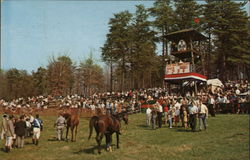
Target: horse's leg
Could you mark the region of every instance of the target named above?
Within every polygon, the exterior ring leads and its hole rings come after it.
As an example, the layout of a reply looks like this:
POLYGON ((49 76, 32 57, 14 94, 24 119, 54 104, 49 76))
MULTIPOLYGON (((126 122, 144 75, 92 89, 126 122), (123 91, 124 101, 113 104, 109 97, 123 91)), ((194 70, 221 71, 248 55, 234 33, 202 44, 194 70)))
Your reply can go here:
POLYGON ((72 126, 71 129, 71 139, 72 143, 74 139, 74 128, 76 127, 72 126))
POLYGON ((98 143, 98 153, 101 154, 101 142, 104 135, 104 133, 101 133, 98 137, 97 141, 98 143))
POLYGON ((117 148, 119 148, 119 132, 116 132, 117 144, 117 148))
POLYGON ((75 140, 76 142, 77 132, 78 124, 77 126, 76 124, 75 131, 75 140))
POLYGON ((100 155, 99 150, 99 133, 96 129, 96 141, 98 145, 98 152, 100 155))
POLYGON ((99 132, 96 132, 96 141, 98 144, 99 136, 99 132))
POLYGON ((68 135, 69 126, 67 126, 66 129, 66 140, 68 140, 68 137, 67 139, 68 135))

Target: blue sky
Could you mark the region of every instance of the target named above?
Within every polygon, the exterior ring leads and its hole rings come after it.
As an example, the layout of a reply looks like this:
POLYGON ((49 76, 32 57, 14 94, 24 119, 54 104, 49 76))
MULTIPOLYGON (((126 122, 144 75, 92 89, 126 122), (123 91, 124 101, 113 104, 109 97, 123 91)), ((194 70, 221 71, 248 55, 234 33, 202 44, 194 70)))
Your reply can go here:
MULTIPOLYGON (((62 55, 66 52, 74 61, 78 62, 88 57, 89 53, 92 52, 95 59, 100 63, 100 47, 102 47, 105 41, 108 30, 108 24, 109 20, 114 14, 128 9, 131 13, 135 13, 135 5, 139 4, 143 4, 147 7, 151 7, 154 1, 48 1, 50 0, 44 1, 40 0, 36 1, 24 1, 4 0, 1 4, 1 34, 2 69, 6 69, 15 68, 20 69, 24 69, 30 72, 37 69, 40 66, 46 67, 49 58, 54 55, 55 56, 62 55)), ((249 10, 249 2, 247 7, 249 10)))
POLYGON ((151 6, 153 2, 151 1, 143 2, 119 1, 72 1, 20 1, 4 1, 2 4, 2 39, 1 43, 2 59, 2 68, 5 69, 13 68, 24 69, 29 71, 36 70, 40 65, 45 67, 48 63, 48 60, 52 55, 57 56, 66 53, 75 61, 78 62, 88 57, 89 53, 92 52, 94 57, 97 61, 100 61, 100 47, 104 44, 108 30, 108 23, 113 14, 126 10, 134 13, 136 4, 143 4, 147 7, 151 6))

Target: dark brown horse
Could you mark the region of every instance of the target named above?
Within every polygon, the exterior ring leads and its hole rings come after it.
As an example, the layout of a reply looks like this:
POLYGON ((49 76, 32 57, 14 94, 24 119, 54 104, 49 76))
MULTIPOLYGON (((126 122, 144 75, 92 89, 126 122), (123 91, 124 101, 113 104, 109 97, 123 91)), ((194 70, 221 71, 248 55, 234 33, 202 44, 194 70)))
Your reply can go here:
POLYGON ((111 143, 111 137, 113 133, 116 133, 117 144, 117 148, 119 148, 119 138, 121 125, 120 120, 121 122, 121 118, 125 121, 126 125, 128 122, 128 118, 127 114, 122 114, 124 115, 114 115, 116 116, 106 115, 94 116, 90 119, 89 123, 89 127, 90 131, 88 139, 90 139, 93 131, 93 127, 95 128, 96 134, 96 140, 98 144, 98 152, 100 155, 101 151, 101 142, 104 135, 106 136, 106 144, 107 143, 111 143), (107 139, 108 137, 109 139, 108 141, 107 139))
POLYGON ((71 113, 64 113, 63 116, 66 120, 67 121, 66 130, 66 140, 68 140, 68 133, 70 127, 71 130, 71 139, 72 143, 74 141, 76 141, 77 131, 79 123, 79 116, 77 112, 75 111, 71 111, 71 113))

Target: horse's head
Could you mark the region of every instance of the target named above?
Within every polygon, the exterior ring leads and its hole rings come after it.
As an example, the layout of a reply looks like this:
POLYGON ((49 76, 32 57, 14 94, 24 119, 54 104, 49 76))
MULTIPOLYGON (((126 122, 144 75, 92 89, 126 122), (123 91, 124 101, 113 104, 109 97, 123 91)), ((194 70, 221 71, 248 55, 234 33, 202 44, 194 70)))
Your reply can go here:
POLYGON ((67 119, 72 115, 68 113, 67 113, 63 113, 62 116, 66 119, 67 119))

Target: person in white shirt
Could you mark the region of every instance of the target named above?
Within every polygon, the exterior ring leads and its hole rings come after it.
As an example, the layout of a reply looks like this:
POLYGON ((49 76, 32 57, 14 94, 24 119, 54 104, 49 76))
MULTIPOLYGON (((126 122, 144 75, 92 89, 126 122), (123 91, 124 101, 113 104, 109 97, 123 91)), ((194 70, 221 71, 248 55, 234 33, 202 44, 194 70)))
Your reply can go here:
POLYGON ((190 126, 193 132, 196 130, 197 120, 197 115, 199 111, 196 103, 194 102, 192 102, 191 105, 190 109, 189 107, 190 121, 190 126))
POLYGON ((208 105, 209 111, 212 117, 215 117, 215 101, 212 95, 210 95, 208 101, 208 105))
POLYGON ((159 128, 163 127, 162 126, 162 117, 163 109, 161 105, 160 106, 159 102, 156 103, 157 109, 157 116, 159 128))
POLYGON ((206 106, 207 105, 205 105, 201 102, 199 102, 199 126, 200 132, 202 130, 202 126, 204 126, 205 131, 207 127, 206 122, 206 118, 208 118, 208 110, 206 106))
POLYGON ((146 113, 146 122, 147 126, 150 126, 151 120, 151 114, 152 110, 149 108, 147 108, 146 113))

